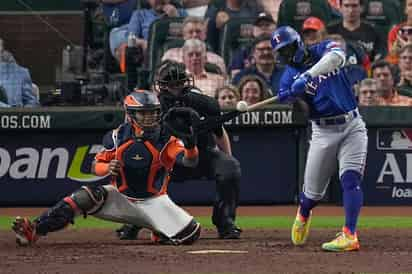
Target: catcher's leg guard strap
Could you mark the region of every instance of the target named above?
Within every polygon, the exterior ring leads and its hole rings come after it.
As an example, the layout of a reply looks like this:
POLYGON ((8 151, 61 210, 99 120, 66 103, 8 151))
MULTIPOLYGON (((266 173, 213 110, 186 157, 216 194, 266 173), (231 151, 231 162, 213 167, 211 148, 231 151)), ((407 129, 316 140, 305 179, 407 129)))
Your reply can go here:
POLYGON ((57 231, 66 227, 69 223, 73 223, 74 215, 75 217, 75 212, 73 208, 66 202, 63 200, 59 202, 55 206, 51 208, 35 220, 36 226, 36 233, 39 235, 45 235, 49 232, 57 231))
POLYGON ((83 186, 69 197, 74 203, 77 207, 84 215, 96 213, 103 205, 107 197, 107 193, 106 189, 102 186, 98 185, 99 186, 83 186))
POLYGON ((171 240, 176 243, 181 244, 189 245, 194 243, 200 236, 201 228, 200 224, 194 220, 192 220, 183 230, 174 236, 171 240))

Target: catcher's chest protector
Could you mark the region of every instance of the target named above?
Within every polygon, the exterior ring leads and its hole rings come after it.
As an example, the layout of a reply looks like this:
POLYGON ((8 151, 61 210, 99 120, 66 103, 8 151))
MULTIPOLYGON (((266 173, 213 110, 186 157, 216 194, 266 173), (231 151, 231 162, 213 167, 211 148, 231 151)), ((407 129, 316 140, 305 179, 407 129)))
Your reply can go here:
POLYGON ((129 196, 137 198, 145 198, 162 193, 166 193, 169 180, 168 172, 176 159, 176 152, 180 150, 175 146, 179 144, 175 141, 169 142, 165 145, 161 144, 154 145, 147 141, 136 139, 129 139, 117 147, 117 158, 122 164, 122 168, 120 174, 112 184, 116 184, 119 190, 129 196), (173 157, 167 157, 174 153, 173 157))

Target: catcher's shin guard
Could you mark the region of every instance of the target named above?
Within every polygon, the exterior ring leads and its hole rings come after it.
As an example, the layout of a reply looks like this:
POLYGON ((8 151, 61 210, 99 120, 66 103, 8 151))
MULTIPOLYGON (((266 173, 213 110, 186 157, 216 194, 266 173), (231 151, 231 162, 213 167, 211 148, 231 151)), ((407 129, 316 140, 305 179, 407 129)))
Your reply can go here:
POLYGON ((106 190, 101 186, 90 187, 84 186, 66 198, 65 198, 35 220, 37 234, 41 235, 45 235, 49 232, 60 230, 66 227, 70 223, 74 224, 74 218, 78 212, 85 215, 93 213, 100 209, 103 205, 107 194, 106 190))
POLYGON ((85 217, 89 214, 94 214, 102 208, 107 197, 107 191, 102 185, 95 186, 83 186, 69 197, 65 200, 70 203, 72 207, 81 212, 82 212, 85 217))
POLYGON ((46 235, 48 232, 52 232, 60 230, 66 227, 69 223, 73 223, 75 212, 71 205, 65 201, 66 197, 65 199, 59 202, 54 206, 38 217, 35 221, 36 231, 38 235, 46 235))

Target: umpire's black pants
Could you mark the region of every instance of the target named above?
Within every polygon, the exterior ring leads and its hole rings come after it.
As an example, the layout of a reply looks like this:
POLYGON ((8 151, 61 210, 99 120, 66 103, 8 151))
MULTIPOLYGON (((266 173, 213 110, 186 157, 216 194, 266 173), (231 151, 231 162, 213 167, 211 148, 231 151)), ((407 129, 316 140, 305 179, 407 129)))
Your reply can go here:
POLYGON ((236 213, 239 197, 239 189, 241 173, 241 170, 239 161, 223 152, 214 148, 208 148, 199 150, 199 163, 195 168, 191 168, 178 165, 175 166, 171 175, 171 182, 180 182, 192 179, 200 179, 205 178, 216 181, 216 196, 214 204, 212 220, 213 224, 217 227, 219 232, 225 231, 227 228, 234 227, 235 223, 236 213))

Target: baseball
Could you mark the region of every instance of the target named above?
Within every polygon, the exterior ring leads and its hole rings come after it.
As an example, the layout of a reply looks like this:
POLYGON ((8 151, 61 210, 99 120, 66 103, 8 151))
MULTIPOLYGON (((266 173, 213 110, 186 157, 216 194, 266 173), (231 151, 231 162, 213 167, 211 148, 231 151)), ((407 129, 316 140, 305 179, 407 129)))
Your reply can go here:
POLYGON ((236 106, 236 109, 240 112, 247 112, 248 108, 248 106, 247 102, 243 101, 239 101, 236 106))

